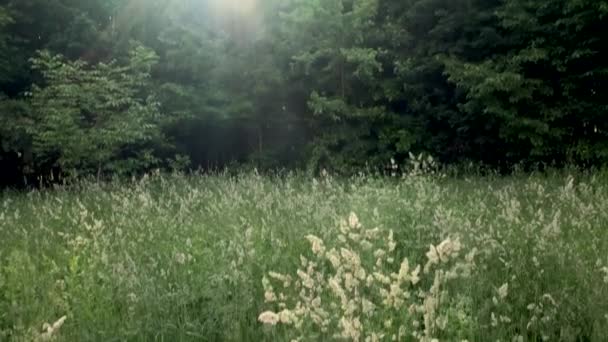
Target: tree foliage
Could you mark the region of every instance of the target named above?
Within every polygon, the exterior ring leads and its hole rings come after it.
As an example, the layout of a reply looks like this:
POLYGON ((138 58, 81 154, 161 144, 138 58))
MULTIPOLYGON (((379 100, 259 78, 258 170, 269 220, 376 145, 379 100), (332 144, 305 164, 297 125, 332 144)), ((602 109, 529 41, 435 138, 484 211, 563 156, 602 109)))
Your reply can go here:
POLYGON ((308 166, 312 169, 329 168, 348 172, 363 167, 383 167, 390 158, 405 159, 411 153, 427 152, 445 162, 475 161, 505 168, 517 163, 579 163, 593 166, 608 161, 607 100, 604 95, 608 72, 607 43, 603 30, 607 23, 608 6, 605 1, 582 0, 537 2, 530 0, 256 0, 234 6, 215 0, 196 1, 6 0, 0 3, 0 100, 0 138, 5 156, 19 156, 18 168, 38 173, 51 165, 88 172, 144 169, 153 164, 161 167, 166 159, 180 153, 189 157, 195 166, 216 167, 235 161, 265 167, 308 166))
POLYGON ((33 68, 41 73, 45 86, 33 86, 30 102, 31 106, 29 122, 25 129, 32 138, 32 149, 38 165, 54 163, 62 169, 69 171, 77 170, 81 172, 128 172, 154 162, 151 152, 141 149, 152 140, 161 140, 159 105, 149 92, 150 72, 157 61, 156 53, 139 45, 131 52, 128 64, 121 66, 113 62, 90 65, 82 60, 70 62, 47 51, 42 51, 32 60, 33 68))

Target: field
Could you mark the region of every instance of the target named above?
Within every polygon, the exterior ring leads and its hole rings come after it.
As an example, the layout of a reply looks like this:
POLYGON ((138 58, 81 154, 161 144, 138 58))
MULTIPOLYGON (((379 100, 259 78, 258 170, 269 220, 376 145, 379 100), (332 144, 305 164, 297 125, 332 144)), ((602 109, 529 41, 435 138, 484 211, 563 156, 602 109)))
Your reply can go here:
POLYGON ((108 183, 83 182, 70 187, 24 193, 6 192, 0 196, 0 341, 54 340, 59 341, 393 341, 608 341, 608 173, 561 172, 504 177, 492 176, 458 177, 410 176, 390 178, 363 176, 344 179, 327 176, 314 179, 296 175, 262 176, 255 173, 204 175, 151 175, 137 180, 108 183))

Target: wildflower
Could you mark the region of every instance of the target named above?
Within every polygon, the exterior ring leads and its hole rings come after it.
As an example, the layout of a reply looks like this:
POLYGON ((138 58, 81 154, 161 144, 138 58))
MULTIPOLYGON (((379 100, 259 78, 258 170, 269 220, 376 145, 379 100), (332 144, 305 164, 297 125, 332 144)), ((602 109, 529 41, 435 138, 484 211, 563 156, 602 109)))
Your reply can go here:
POLYGON ((394 241, 394 234, 392 230, 391 231, 390 229, 388 238, 389 242, 388 241, 389 252, 393 252, 394 251, 396 247, 396 243, 394 241))
POLYGON ((135 293, 131 292, 127 295, 127 299, 131 302, 136 302, 137 300, 137 295, 135 293))
POLYGON ((474 258, 477 253, 477 249, 475 246, 465 257, 465 261, 470 264, 471 263, 473 262, 474 258))
POLYGON ((360 260, 358 255, 352 251, 344 248, 341 248, 341 255, 344 261, 345 260, 351 267, 355 267, 359 265, 360 265, 360 260))
POLYGON ((323 242, 321 239, 313 235, 309 235, 305 237, 311 244, 311 248, 314 254, 319 255, 324 253, 325 249, 323 242))
POLYGON ((67 318, 68 317, 64 315, 51 325, 47 323, 43 323, 43 328, 44 332, 39 336, 41 341, 48 341, 52 339, 54 335, 61 327, 64 323, 67 318))
POLYGON ((431 244, 429 247, 429 251, 426 254, 427 259, 428 259, 427 263, 424 268, 424 273, 428 273, 433 264, 438 264, 440 259, 436 247, 431 244))
POLYGON ((399 282, 404 282, 409 279, 408 278, 409 267, 409 263, 407 258, 404 258, 404 259, 401 264, 399 272, 398 277, 399 282))
POLYGON ((348 224, 350 228, 356 229, 360 227, 361 226, 359 222, 359 220, 357 216, 354 212, 351 212, 349 216, 348 224))
POLYGON ((461 245, 458 239, 454 240, 447 238, 447 239, 443 241, 437 246, 436 250, 440 259, 444 262, 447 261, 450 256, 460 251, 461 247, 461 245))
POLYGON ((326 255, 327 258, 335 269, 337 269, 341 264, 340 257, 335 249, 331 249, 326 255))
POLYGON ((557 306, 557 303, 556 302, 550 294, 545 294, 541 297, 544 299, 545 299, 553 305, 553 306, 557 306))
POLYGON ((367 251, 370 250, 373 246, 370 242, 366 240, 362 240, 360 244, 362 248, 362 249, 367 251))
POLYGON ((283 275, 276 272, 269 272, 268 274, 271 278, 276 279, 283 282, 283 284, 284 288, 288 288, 291 284, 291 280, 292 282, 291 276, 287 275, 283 275))
POLYGON ((385 284, 390 284, 391 282, 389 278, 383 274, 378 272, 375 272, 373 275, 375 279, 379 281, 380 283, 385 284))
POLYGON ((443 330, 447 327, 448 321, 448 320, 447 316, 443 316, 443 315, 436 318, 436 324, 439 329, 443 330))
POLYGON ((358 318, 350 319, 345 318, 347 317, 342 317, 340 324, 342 327, 342 337, 351 339, 355 341, 359 340, 361 332, 361 324, 358 318))
POLYGON ((271 290, 267 290, 269 291, 265 291, 264 298, 265 296, 265 302, 273 302, 277 300, 275 293, 271 290))
POLYGON ((604 277, 603 280, 607 285, 608 283, 608 267, 604 267, 600 270, 604 273, 604 277))
POLYGON ((533 263, 534 263, 535 267, 539 267, 540 265, 540 264, 536 256, 535 255, 532 259, 533 263))
POLYGON ((183 253, 176 253, 174 257, 176 262, 181 265, 185 264, 186 260, 186 255, 183 253))
POLYGON ((420 265, 417 265, 416 269, 411 273, 410 282, 411 280, 412 285, 416 285, 419 281, 420 280, 419 276, 420 270, 421 269, 420 265))
POLYGON ((502 300, 506 298, 508 294, 508 283, 506 283, 502 285, 497 291, 500 299, 502 300))
POLYGON ((259 315, 258 320, 264 324, 275 325, 279 322, 280 318, 277 314, 271 311, 266 311, 259 315))
POLYGON ((498 325, 498 321, 494 313, 492 311, 491 316, 491 324, 494 328, 495 327, 498 325))
POLYGON ((287 324, 293 323, 295 319, 295 315, 289 310, 285 309, 278 313, 279 321, 280 323, 287 324))
POLYGON ((367 336, 365 340, 365 342, 379 342, 384 335, 377 335, 376 333, 372 333, 371 336, 367 336))
POLYGON ((374 257, 379 258, 383 258, 386 254, 386 252, 385 251, 381 249, 377 249, 374 253, 374 257))
POLYGON ((376 227, 377 228, 366 230, 365 233, 364 232, 366 238, 372 240, 376 240, 380 231, 380 229, 376 227))
POLYGON ((355 242, 359 242, 361 239, 361 235, 359 234, 353 233, 349 233, 348 236, 351 240, 355 242))
POLYGON ((344 291, 338 281, 334 278, 333 278, 328 281, 330 288, 335 295, 343 301, 346 299, 346 295, 345 295, 344 291))
POLYGON ((375 306, 373 303, 366 299, 363 299, 362 302, 362 309, 364 314, 368 315, 374 310, 375 306))
POLYGON ((306 273, 301 270, 298 270, 297 273, 300 278, 302 281, 302 283, 305 287, 310 289, 314 287, 314 280, 306 273))

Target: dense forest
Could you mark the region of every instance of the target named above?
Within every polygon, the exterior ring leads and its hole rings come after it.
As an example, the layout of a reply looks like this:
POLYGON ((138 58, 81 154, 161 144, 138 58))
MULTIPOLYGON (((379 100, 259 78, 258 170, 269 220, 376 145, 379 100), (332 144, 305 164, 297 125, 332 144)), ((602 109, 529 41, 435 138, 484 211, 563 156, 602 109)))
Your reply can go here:
POLYGON ((72 0, 0 0, 0 166, 3 184, 21 184, 37 177, 130 174, 156 168, 216 168, 234 164, 248 164, 263 168, 299 168, 347 171, 363 168, 383 168, 392 157, 401 162, 410 152, 430 154, 443 163, 474 162, 501 168, 523 163, 529 165, 598 165, 608 161, 608 96, 608 34, 608 1, 596 0, 72 0))

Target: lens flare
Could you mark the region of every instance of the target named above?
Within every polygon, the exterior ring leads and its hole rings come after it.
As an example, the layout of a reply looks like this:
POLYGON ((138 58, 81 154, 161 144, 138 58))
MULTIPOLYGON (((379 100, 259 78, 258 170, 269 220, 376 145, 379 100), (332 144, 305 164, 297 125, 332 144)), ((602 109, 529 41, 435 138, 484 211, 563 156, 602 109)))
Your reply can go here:
POLYGON ((257 0, 210 0, 209 2, 212 9, 220 13, 227 14, 229 13, 243 15, 250 15, 254 14, 257 6, 257 0))

